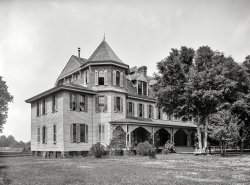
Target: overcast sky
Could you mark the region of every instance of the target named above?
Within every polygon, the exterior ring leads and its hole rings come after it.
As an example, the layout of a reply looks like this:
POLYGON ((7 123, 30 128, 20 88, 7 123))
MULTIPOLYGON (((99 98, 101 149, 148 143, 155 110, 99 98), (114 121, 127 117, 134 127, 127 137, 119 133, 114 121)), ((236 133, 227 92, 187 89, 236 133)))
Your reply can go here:
POLYGON ((81 57, 88 58, 100 43, 106 32, 106 40, 121 60, 131 67, 135 65, 147 65, 149 74, 156 72, 156 63, 167 56, 171 48, 179 48, 184 45, 196 49, 200 46, 207 45, 214 50, 218 50, 230 55, 238 62, 242 62, 250 52, 250 1, 242 0, 188 1, 146 0, 120 1, 116 0, 110 1, 71 1, 19 1, 1 0, 0 5, 0 74, 9 86, 9 91, 14 97, 14 102, 9 105, 9 115, 2 134, 12 135, 18 140, 29 141, 31 132, 30 104, 24 103, 26 99, 53 87, 58 76, 63 69, 72 54, 77 55, 77 48, 82 47, 81 57))

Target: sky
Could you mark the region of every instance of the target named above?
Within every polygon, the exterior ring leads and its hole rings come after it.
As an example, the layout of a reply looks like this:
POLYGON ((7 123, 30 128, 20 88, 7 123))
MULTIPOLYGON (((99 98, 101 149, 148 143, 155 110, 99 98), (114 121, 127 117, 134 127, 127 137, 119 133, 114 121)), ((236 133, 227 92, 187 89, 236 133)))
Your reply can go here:
POLYGON ((29 141, 31 136, 31 111, 30 104, 25 103, 25 100, 53 87, 57 78, 72 55, 77 55, 77 48, 81 46, 81 57, 88 58, 102 41, 105 32, 107 42, 122 61, 131 67, 146 65, 150 76, 157 71, 156 63, 168 56, 171 48, 179 48, 183 46, 191 47, 196 50, 201 46, 208 45, 214 50, 222 51, 226 56, 231 56, 239 63, 243 62, 245 57, 250 54, 250 1, 246 0, 174 0, 128 0, 124 1, 116 0, 94 0, 90 1, 70 0, 42 0, 22 1, 0 0, 0 75, 7 84, 10 92, 14 97, 14 102, 9 104, 8 118, 1 135, 12 135, 18 140, 29 141))

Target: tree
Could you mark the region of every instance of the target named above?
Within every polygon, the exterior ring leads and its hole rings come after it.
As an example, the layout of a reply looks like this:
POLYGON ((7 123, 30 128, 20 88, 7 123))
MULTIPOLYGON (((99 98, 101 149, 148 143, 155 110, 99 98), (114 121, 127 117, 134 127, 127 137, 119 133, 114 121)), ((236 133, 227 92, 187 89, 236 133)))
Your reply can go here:
POLYGON ((230 147, 236 146, 240 138, 240 136, 239 131, 240 127, 238 124, 239 120, 231 114, 230 110, 223 110, 213 115, 213 116, 210 121, 211 121, 211 124, 209 125, 210 135, 212 138, 218 141, 219 141, 221 150, 221 155, 225 156, 226 154, 226 150, 227 146, 232 146, 230 147))
POLYGON ((157 94, 158 102, 158 107, 163 107, 163 111, 168 114, 172 114, 176 117, 186 120, 192 118, 197 125, 197 132, 199 144, 199 148, 204 152, 207 147, 207 142, 209 121, 211 117, 219 111, 227 108, 240 98, 242 94, 248 92, 249 87, 247 83, 247 78, 242 69, 231 57, 225 57, 221 52, 215 52, 207 46, 202 46, 195 52, 189 48, 183 47, 179 50, 173 48, 169 56, 165 59, 157 64, 161 79, 159 82, 161 88, 157 94), (201 132, 203 131, 204 135, 204 139, 202 143, 201 132))
POLYGON ((8 86, 7 86, 5 81, 3 81, 1 75, 0 77, 0 132, 2 132, 3 126, 6 122, 6 120, 8 116, 8 103, 13 101, 13 97, 8 91, 8 86))

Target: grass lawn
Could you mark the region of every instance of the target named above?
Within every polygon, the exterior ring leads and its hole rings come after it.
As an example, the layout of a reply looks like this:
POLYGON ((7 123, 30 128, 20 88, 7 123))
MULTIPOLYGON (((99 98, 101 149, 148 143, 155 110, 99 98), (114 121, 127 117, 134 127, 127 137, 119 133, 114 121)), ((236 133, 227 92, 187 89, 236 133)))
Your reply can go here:
POLYGON ((121 157, 95 159, 91 157, 66 159, 45 159, 33 157, 18 157, 0 158, 0 184, 54 184, 95 184, 99 185, 106 184, 140 184, 144 185, 149 184, 183 184, 187 185, 194 184, 250 184, 250 155, 245 155, 232 157, 208 156, 198 156, 179 154, 170 154, 166 155, 157 155, 157 159, 150 159, 147 157, 127 157, 129 156, 121 157))

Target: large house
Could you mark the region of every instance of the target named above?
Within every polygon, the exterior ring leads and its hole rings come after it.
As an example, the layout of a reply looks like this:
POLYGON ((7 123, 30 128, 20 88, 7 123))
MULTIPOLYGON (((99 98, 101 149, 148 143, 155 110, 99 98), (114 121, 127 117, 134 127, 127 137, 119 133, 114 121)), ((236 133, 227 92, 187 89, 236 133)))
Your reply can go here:
POLYGON ((121 130, 126 133, 126 146, 129 147, 150 138, 155 146, 161 146, 165 144, 167 140, 173 141, 176 146, 192 146, 194 142, 193 138, 196 125, 191 122, 183 122, 176 119, 163 113, 161 109, 156 107, 156 102, 155 93, 152 87, 157 82, 153 78, 147 75, 147 66, 128 68, 130 66, 121 61, 104 39, 91 56, 87 59, 80 57, 80 47, 78 50, 78 56, 72 55, 65 67, 57 79, 54 87, 35 96, 25 101, 31 104, 31 145, 32 155, 55 156, 59 156, 63 157, 66 154, 82 154, 88 151, 93 144, 99 142, 104 145, 108 145, 113 135, 117 129, 121 130))

